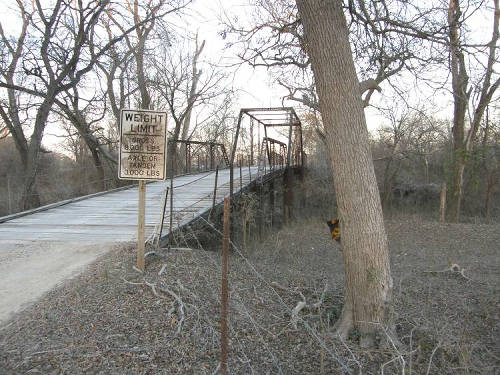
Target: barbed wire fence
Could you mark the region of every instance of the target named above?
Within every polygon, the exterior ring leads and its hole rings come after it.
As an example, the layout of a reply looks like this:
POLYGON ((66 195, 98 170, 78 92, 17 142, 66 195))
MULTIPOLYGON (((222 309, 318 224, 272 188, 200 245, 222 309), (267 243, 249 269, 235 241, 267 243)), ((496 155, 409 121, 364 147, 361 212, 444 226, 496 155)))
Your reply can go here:
MULTIPOLYGON (((259 282, 247 287, 252 289, 256 299, 259 294, 266 294, 282 311, 282 316, 277 318, 271 325, 283 326, 280 333, 276 334, 270 331, 254 314, 248 300, 245 296, 245 288, 230 287, 231 313, 229 320, 229 327, 231 339, 231 355, 228 368, 246 366, 247 372, 253 374, 260 373, 261 364, 255 362, 255 353, 249 353, 248 344, 242 340, 238 331, 241 327, 233 321, 232 316, 235 312, 246 319, 269 363, 268 373, 287 374, 296 364, 296 360, 291 352, 285 360, 283 353, 284 348, 276 348, 275 338, 289 331, 293 332, 304 331, 321 354, 321 366, 323 370, 325 362, 335 366, 337 373, 351 374, 355 373, 352 366, 359 367, 359 363, 355 357, 346 362, 345 357, 340 354, 326 342, 323 336, 324 325, 321 321, 321 308, 326 290, 326 285, 318 301, 307 304, 306 299, 301 292, 288 290, 267 277, 259 269, 259 265, 251 260, 234 241, 229 241, 235 257, 244 264, 249 273, 248 277, 259 282), (297 307, 297 296, 301 297, 302 309, 306 304, 312 311, 312 306, 316 306, 316 311, 320 316, 320 322, 312 322, 307 318, 301 316, 300 311, 297 307), (287 291, 290 295, 288 303, 276 290, 287 291)), ((200 216, 181 229, 175 231, 175 244, 167 252, 177 249, 188 249, 197 253, 202 263, 198 265, 199 269, 208 266, 219 273, 220 265, 219 253, 207 249, 199 238, 199 233, 193 227, 199 222, 207 230, 217 236, 218 242, 222 241, 223 234, 211 220, 200 216)), ((203 321, 210 326, 210 331, 220 339, 218 326, 208 317, 203 321)), ((209 296, 204 296, 220 305, 221 297, 216 289, 211 289, 209 296)), ((221 370, 219 364, 212 374, 217 374, 221 370)), ((213 342, 213 349, 218 349, 218 342, 213 342)), ((197 314, 201 314, 202 307, 197 306, 197 314)), ((174 188, 191 184, 189 183, 177 185, 174 188)), ((245 282, 251 284, 251 279, 245 282)), ((199 178, 206 178, 207 174, 199 178)), ((181 289, 178 295, 182 295, 181 289)))

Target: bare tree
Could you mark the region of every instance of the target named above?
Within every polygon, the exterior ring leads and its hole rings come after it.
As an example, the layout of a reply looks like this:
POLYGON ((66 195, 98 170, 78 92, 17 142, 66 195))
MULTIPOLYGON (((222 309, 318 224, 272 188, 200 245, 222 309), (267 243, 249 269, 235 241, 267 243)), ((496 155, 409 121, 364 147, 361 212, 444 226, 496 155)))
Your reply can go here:
POLYGON ((347 26, 340 2, 335 1, 305 0, 296 0, 304 30, 317 88, 321 112, 325 125, 327 145, 335 175, 334 182, 338 205, 341 215, 343 235, 342 241, 346 278, 344 304, 341 316, 336 325, 336 332, 344 337, 354 328, 361 332, 361 345, 371 347, 374 343, 374 333, 390 325, 390 309, 392 297, 392 280, 390 272, 389 257, 380 199, 370 150, 363 103, 358 90, 359 83, 352 57, 347 26))
MULTIPOLYGON (((27 11, 20 1, 18 5, 24 20, 30 20, 29 49, 26 48, 26 41, 27 27, 22 29, 16 54, 11 52, 11 65, 17 66, 17 62, 23 52, 23 70, 30 80, 23 82, 9 82, 7 79, 0 81, 0 87, 25 93, 38 98, 37 109, 31 136, 28 143, 21 124, 12 123, 13 131, 19 139, 19 143, 24 145, 20 151, 25 164, 23 194, 23 205, 25 209, 39 205, 39 200, 35 192, 38 157, 41 150, 41 143, 44 131, 52 108, 58 95, 65 90, 76 86, 82 77, 92 69, 96 61, 104 52, 121 39, 123 35, 104 45, 94 56, 88 57, 83 52, 90 40, 96 39, 95 28, 101 15, 108 5, 110 1, 92 1, 84 5, 82 1, 67 3, 61 0, 56 1, 51 9, 45 9, 39 0, 35 0, 31 11, 27 11)), ((4 42, 6 37, 2 31, 4 42)))
MULTIPOLYGON (((194 42, 194 49, 187 48, 192 42, 188 39, 181 40, 178 48, 169 48, 163 49, 155 64, 155 89, 170 111, 174 126, 171 136, 173 140, 188 140, 196 129, 191 127, 193 112, 196 107, 204 106, 207 111, 212 106, 217 106, 220 97, 222 100, 232 91, 223 86, 227 76, 220 67, 207 61, 200 60, 206 41, 199 42, 196 36, 194 42)), ((175 158, 178 148, 174 146, 169 149, 169 159, 177 159, 177 165, 182 158, 175 158)), ((201 122, 208 122, 207 118, 201 122)))
POLYGON ((485 185, 485 189, 483 215, 487 218, 490 217, 492 201, 495 190, 499 184, 500 178, 500 127, 498 123, 491 120, 488 109, 487 108, 484 124, 480 131, 481 141, 480 151, 482 168, 484 173, 485 185))
POLYGON ((500 9, 498 0, 492 0, 494 7, 490 10, 492 23, 492 32, 490 40, 486 43, 471 46, 467 40, 467 22, 471 13, 479 10, 483 3, 481 2, 475 6, 468 4, 465 12, 461 7, 460 0, 450 0, 448 12, 448 41, 447 46, 450 58, 449 68, 451 73, 452 85, 452 92, 454 101, 453 124, 452 132, 453 136, 453 174, 451 182, 448 216, 449 221, 459 221, 463 191, 464 171, 482 120, 486 107, 491 101, 495 92, 500 84, 500 76, 495 71, 495 63, 498 63, 497 58, 500 9), (480 69, 479 76, 474 82, 470 82, 470 59, 476 60, 476 64, 472 64, 474 69, 480 69), (466 131, 467 115, 468 111, 470 114, 470 126, 466 131), (479 55, 483 57, 483 62, 479 55))
POLYGON ((106 101, 100 96, 89 99, 84 107, 80 107, 81 98, 77 86, 71 89, 64 92, 64 98, 56 99, 55 103, 61 112, 62 116, 69 120, 77 131, 81 140, 83 141, 91 155, 97 174, 97 181, 96 185, 98 190, 105 190, 105 178, 104 159, 111 163, 113 166, 117 164, 116 156, 110 153, 106 147, 109 143, 109 140, 103 138, 102 133, 103 127, 97 125, 103 121, 106 113, 106 105, 95 108, 95 102, 105 103, 106 101))
MULTIPOLYGON (((4 57, 3 61, 9 61, 8 65, 0 67, 3 80, 10 87, 6 87, 7 99, 0 103, 0 115, 6 128, 13 138, 22 163, 23 169, 26 171, 28 167, 28 152, 29 146, 24 133, 24 127, 27 117, 21 118, 22 114, 25 112, 22 107, 25 102, 25 97, 21 98, 21 93, 14 89, 15 84, 25 79, 19 77, 18 69, 20 70, 19 63, 23 56, 28 29, 31 24, 35 8, 28 12, 21 0, 17 1, 22 22, 21 31, 16 39, 7 37, 0 22, 0 34, 2 41, 2 54, 4 57)), ((38 194, 34 186, 30 194, 37 204, 38 194)))
MULTIPOLYGON (((23 29, 18 40, 22 47, 17 49, 10 48, 10 64, 16 67, 22 52, 23 70, 28 79, 23 82, 19 80, 10 83, 7 79, 0 81, 0 87, 30 95, 38 100, 36 114, 30 141, 27 142, 22 126, 13 122, 12 126, 21 143, 25 140, 24 150, 26 163, 23 191, 23 203, 25 209, 40 204, 34 192, 36 179, 38 157, 41 150, 42 137, 53 106, 61 93, 77 86, 84 75, 91 71, 99 59, 112 47, 138 28, 143 27, 161 14, 151 14, 145 18, 135 20, 131 26, 124 28, 114 39, 99 42, 101 33, 96 32, 100 19, 110 4, 109 0, 84 2, 80 0, 73 2, 57 0, 50 9, 44 8, 40 0, 34 0, 32 10, 28 12, 22 4, 18 2, 21 14, 31 28, 27 35, 27 27, 23 29), (29 40, 29 48, 25 48, 29 40)), ((2 30, 4 44, 7 39, 2 30)))
MULTIPOLYGON (((161 12, 163 17, 170 13, 174 13, 185 7, 191 0, 179 1, 171 8, 167 10, 162 10, 166 7, 171 5, 165 0, 152 1, 141 6, 139 0, 125 0, 125 11, 129 17, 125 18, 116 16, 114 9, 107 10, 107 16, 113 25, 120 33, 125 35, 124 39, 127 47, 127 49, 122 58, 119 57, 116 51, 112 51, 113 63, 112 68, 118 68, 115 63, 125 62, 129 54, 132 56, 135 64, 135 74, 137 82, 137 89, 140 95, 139 107, 143 109, 149 109, 151 104, 150 85, 150 80, 147 76, 146 67, 148 57, 147 53, 148 47, 148 42, 156 25, 156 16, 161 12), (135 30, 135 34, 129 34, 125 32, 127 28, 129 22, 135 30), (143 22, 149 18, 150 22, 143 22)), ((113 35, 109 22, 106 27, 109 36, 113 35)), ((108 91, 112 96, 114 90, 108 91)))
MULTIPOLYGON (((417 71, 432 58, 424 47, 422 41, 413 37, 420 26, 426 25, 427 35, 436 35, 440 29, 429 18, 429 10, 417 15, 416 6, 403 1, 388 4, 384 1, 375 2, 355 1, 346 1, 343 10, 348 18, 349 35, 358 72, 360 77, 359 92, 363 96, 364 106, 368 106, 374 91, 382 91, 381 84, 405 70, 417 71)), ((264 66, 268 68, 279 67, 275 78, 278 84, 285 88, 288 93, 285 98, 317 110, 319 106, 314 80, 310 68, 310 60, 303 34, 303 30, 295 3, 290 0, 271 1, 267 0, 255 0, 255 13, 248 25, 242 20, 234 20, 228 15, 222 20, 226 26, 222 36, 234 34, 238 37, 231 45, 240 47, 239 59, 254 67, 264 66)))

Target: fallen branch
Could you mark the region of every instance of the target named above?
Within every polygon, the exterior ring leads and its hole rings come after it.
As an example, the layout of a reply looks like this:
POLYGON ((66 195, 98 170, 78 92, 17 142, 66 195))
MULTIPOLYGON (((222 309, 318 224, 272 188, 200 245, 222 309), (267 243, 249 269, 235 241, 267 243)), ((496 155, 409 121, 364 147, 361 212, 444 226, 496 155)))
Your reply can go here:
POLYGON ((440 347, 441 343, 442 342, 438 342, 438 343, 432 352, 430 357, 427 370, 426 375, 429 375, 431 367, 433 357, 438 348, 440 347))
POLYGON ((298 303, 292 311, 291 322, 292 325, 295 330, 297 329, 297 324, 299 319, 299 315, 300 311, 306 307, 306 305, 307 305, 305 300, 303 300, 298 303))
POLYGON ((177 294, 165 287, 159 287, 159 290, 169 295, 175 299, 178 305, 177 311, 178 313, 179 319, 176 334, 179 335, 182 329, 183 323, 184 325, 185 316, 184 309, 185 311, 185 306, 182 300, 177 294))
POLYGON ((144 284, 150 287, 151 288, 153 293, 156 297, 161 298, 161 296, 157 293, 155 284, 150 283, 145 280, 144 279, 144 284))
POLYGON ((137 266, 133 266, 132 269, 137 272, 141 274, 145 273, 144 272, 136 267, 137 266))
POLYGON ((304 309, 313 310, 318 310, 323 303, 326 293, 329 289, 328 281, 326 284, 320 297, 319 301, 311 305, 307 304, 305 296, 299 291, 292 291, 274 282, 270 284, 276 288, 282 289, 283 290, 287 290, 291 292, 299 294, 302 300, 298 303, 292 311, 291 320, 291 324, 296 331, 300 311, 304 309))
POLYGON ((185 294, 189 294, 194 297, 194 299, 200 300, 198 299, 200 299, 196 294, 189 290, 185 287, 184 286, 178 278, 176 281, 176 283, 181 291, 185 293, 185 294))
POLYGON ((269 284, 275 289, 284 290, 282 291, 287 291, 291 292, 292 291, 288 288, 283 286, 277 282, 274 281, 269 284))
POLYGON ((472 281, 469 277, 465 276, 465 268, 461 268, 459 265, 454 263, 449 267, 442 270, 434 271, 422 271, 425 273, 447 273, 445 272, 457 273, 461 275, 464 278, 468 280, 472 281))
POLYGON ((319 301, 312 305, 313 308, 316 309, 317 309, 321 306, 324 301, 325 296, 328 290, 329 290, 329 285, 327 281, 325 284, 325 286, 321 295, 319 301))
POLYGON ((163 265, 158 273, 158 276, 161 276, 166 268, 167 266, 167 264, 163 264, 163 265))
POLYGON ((123 276, 121 279, 127 284, 134 285, 143 285, 143 282, 134 282, 126 280, 123 276))

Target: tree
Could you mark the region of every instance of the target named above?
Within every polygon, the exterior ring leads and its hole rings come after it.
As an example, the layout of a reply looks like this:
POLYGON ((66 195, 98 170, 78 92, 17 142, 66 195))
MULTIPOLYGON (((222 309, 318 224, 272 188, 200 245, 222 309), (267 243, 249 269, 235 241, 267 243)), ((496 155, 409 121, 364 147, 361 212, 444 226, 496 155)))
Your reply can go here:
POLYGON ((500 178, 500 126, 498 121, 492 121, 487 107, 484 124, 481 130, 481 139, 480 154, 481 164, 484 175, 485 192, 483 213, 484 217, 489 218, 490 216, 492 202, 495 190, 499 184, 500 178))
MULTIPOLYGON (((28 112, 29 104, 26 100, 26 97, 21 97, 21 93, 14 89, 14 84, 25 81, 25 76, 21 76, 19 65, 24 53, 28 29, 32 22, 32 18, 35 12, 34 7, 29 13, 21 0, 17 1, 22 21, 21 30, 17 39, 9 38, 4 31, 0 23, 0 34, 2 42, 2 52, 3 60, 9 62, 1 67, 1 74, 5 83, 11 87, 6 87, 7 99, 0 104, 0 114, 7 130, 12 135, 17 151, 19 154, 24 172, 28 167, 28 157, 29 145, 26 139, 23 128, 28 118, 24 113, 28 112)), ((38 194, 33 185, 31 193, 31 196, 35 203, 39 203, 38 198, 38 194)))
POLYGON ((99 191, 105 190, 105 173, 103 159, 104 159, 116 166, 117 162, 116 157, 109 152, 104 145, 110 141, 105 140, 103 144, 98 134, 102 128, 94 126, 103 120, 106 112, 106 107, 102 108, 91 108, 97 102, 106 103, 102 97, 93 98, 89 100, 84 108, 80 107, 81 98, 77 86, 65 91, 65 97, 61 99, 56 99, 55 102, 65 118, 69 120, 78 133, 81 139, 87 147, 91 155, 97 174, 97 181, 96 185, 99 191))
POLYGON ((327 145, 331 160, 331 166, 335 173, 334 184, 342 222, 342 244, 346 278, 344 304, 341 316, 335 327, 338 334, 345 337, 351 329, 357 329, 361 334, 361 346, 370 346, 374 344, 374 334, 389 326, 392 288, 387 240, 384 225, 381 203, 370 150, 363 103, 359 93, 359 84, 352 56, 347 25, 340 2, 333 0, 296 0, 306 39, 306 47, 312 64, 322 117, 324 122, 327 145))
MULTIPOLYGON (((93 1, 85 5, 81 1, 69 4, 61 0, 56 1, 50 10, 44 8, 39 0, 35 0, 32 5, 33 9, 29 13, 20 0, 18 4, 23 20, 28 26, 22 28, 16 49, 10 48, 11 63, 16 69, 18 61, 22 56, 23 70, 27 77, 25 80, 15 79, 9 80, 9 70, 4 74, 5 80, 0 82, 0 87, 7 89, 8 94, 21 92, 38 99, 32 134, 28 143, 22 124, 17 120, 10 122, 11 132, 15 137, 24 167, 23 208, 27 209, 41 204, 35 189, 38 161, 43 134, 52 108, 58 95, 68 88, 75 87, 83 76, 90 71, 99 57, 112 45, 121 39, 119 38, 102 47, 93 57, 87 59, 83 52, 90 39, 95 39, 94 30, 101 14, 108 5, 110 1, 93 1), (27 39, 27 27, 31 25, 31 33, 27 39)), ((10 119, 16 119, 13 113, 15 107, 9 106, 10 119)), ((4 44, 7 39, 2 30, 4 44)), ((16 70, 11 70, 14 75, 16 70)))
MULTIPOLYGON (((155 61, 155 68, 154 87, 163 103, 168 107, 174 124, 174 128, 171 134, 171 140, 189 140, 197 128, 191 126, 192 117, 196 107, 204 106, 204 111, 208 113, 207 118, 197 124, 209 121, 214 114, 209 107, 218 107, 219 97, 223 103, 227 95, 231 94, 231 90, 225 87, 227 75, 215 64, 200 59, 205 46, 205 41, 199 42, 197 35, 194 39, 194 50, 191 46, 192 41, 188 38, 181 39, 177 48, 171 48, 159 47, 161 54, 155 61)), ((183 157, 176 157, 179 149, 175 146, 169 148, 168 156, 169 160, 177 160, 177 166, 181 165, 183 157)))
MULTIPOLYGON (((144 28, 163 14, 153 12, 142 18, 135 17, 131 26, 124 27, 119 34, 108 41, 101 41, 101 33, 95 31, 99 28, 101 17, 111 4, 109 0, 93 0, 85 3, 80 0, 69 2, 62 0, 55 1, 51 7, 45 8, 39 0, 34 0, 29 11, 21 1, 17 0, 23 22, 23 26, 15 45, 11 43, 0 26, 0 34, 3 44, 7 46, 6 65, 1 67, 4 79, 0 81, 0 87, 5 88, 9 97, 19 92, 36 99, 36 113, 30 138, 28 143, 22 123, 15 118, 16 108, 11 97, 8 101, 9 108, 0 112, 10 131, 15 137, 24 167, 23 208, 27 209, 40 204, 35 188, 37 168, 43 134, 53 108, 61 94, 78 86, 83 77, 92 70, 105 53, 135 30, 144 28), (19 74, 18 61, 22 61, 22 72, 24 76, 19 74)), ((174 12, 183 7, 185 2, 175 3, 167 12, 174 12)))
MULTIPOLYGON (((22 86, 14 85, 10 82, 0 82, 0 86, 38 96, 39 101, 33 128, 28 144, 22 128, 15 129, 27 145, 23 151, 26 165, 23 190, 23 200, 24 210, 39 205, 38 194, 34 195, 38 160, 44 130, 52 107, 58 95, 67 88, 75 86, 84 74, 90 71, 95 61, 92 59, 82 62, 82 52, 89 39, 93 38, 92 34, 101 14, 110 1, 92 2, 84 6, 81 2, 71 5, 60 0, 56 2, 51 10, 44 9, 40 1, 36 0, 33 5, 32 19, 33 30, 39 30, 41 41, 38 52, 42 59, 34 58, 35 43, 30 46, 34 49, 27 52, 23 60, 23 69, 31 79, 34 89, 28 88, 26 84, 22 86), (36 13, 37 19, 33 18, 36 13)), ((22 14, 27 12, 19 2, 22 14)), ((32 41, 38 36, 30 35, 32 41)), ((13 54, 13 62, 17 55, 13 54)))
POLYGON ((454 106, 452 135, 453 139, 453 165, 448 212, 448 219, 455 222, 459 221, 463 193, 464 171, 473 147, 486 107, 491 101, 495 92, 500 84, 500 78, 494 68, 497 61, 498 38, 500 13, 499 0, 493 0, 494 7, 491 11, 492 19, 492 33, 489 42, 471 46, 472 41, 467 41, 467 27, 466 23, 470 14, 480 9, 482 2, 475 7, 470 7, 467 3, 467 11, 463 11, 460 5, 460 0, 450 0, 448 11, 448 41, 447 46, 450 57, 449 69, 451 73, 453 101, 454 106), (470 83, 470 72, 468 68, 472 65, 474 69, 479 70, 478 79, 470 83), (467 111, 471 112, 469 128, 466 132, 467 111), (470 64, 470 60, 476 60, 475 64, 470 64), (481 62, 480 54, 485 59, 481 62))

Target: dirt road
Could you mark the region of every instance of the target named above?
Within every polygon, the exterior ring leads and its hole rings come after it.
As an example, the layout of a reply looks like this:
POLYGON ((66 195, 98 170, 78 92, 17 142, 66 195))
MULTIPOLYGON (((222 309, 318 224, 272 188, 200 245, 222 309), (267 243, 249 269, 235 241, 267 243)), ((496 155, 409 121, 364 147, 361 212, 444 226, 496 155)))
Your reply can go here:
POLYGON ((39 298, 45 293, 64 280, 75 276, 82 272, 86 266, 117 245, 110 243, 60 242, 40 242, 28 241, 24 242, 0 241, 0 325, 14 313, 39 298))

